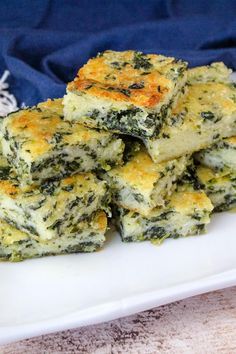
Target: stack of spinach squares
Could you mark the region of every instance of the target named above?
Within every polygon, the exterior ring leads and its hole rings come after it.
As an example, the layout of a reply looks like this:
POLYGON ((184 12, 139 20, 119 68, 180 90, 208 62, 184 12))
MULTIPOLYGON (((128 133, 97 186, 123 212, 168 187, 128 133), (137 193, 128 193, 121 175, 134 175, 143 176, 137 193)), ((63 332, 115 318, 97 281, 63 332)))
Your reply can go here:
POLYGON ((104 51, 88 61, 78 72, 73 82, 67 84, 67 92, 63 99, 55 99, 40 103, 35 107, 19 110, 2 119, 0 130, 1 140, 0 177, 0 255, 2 259, 16 260, 53 254, 95 251, 104 245, 107 226, 107 216, 112 217, 119 229, 122 240, 127 242, 149 240, 157 244, 165 239, 198 234, 203 232, 213 210, 225 210, 236 204, 235 179, 236 88, 229 78, 231 71, 222 63, 189 69, 186 62, 170 57, 133 51, 104 51))
POLYGON ((116 134, 85 127, 78 123, 72 123, 64 120, 62 98, 41 103, 34 107, 21 110, 11 114, 2 120, 1 127, 0 182, 0 259, 18 260, 47 255, 80 252, 89 252, 97 250, 104 244, 107 227, 107 213, 109 214, 110 194, 107 182, 96 177, 96 171, 109 169, 122 162, 124 143, 116 134))
POLYGON ((236 130, 236 90, 229 78, 231 71, 222 63, 215 63, 211 65, 190 69, 184 61, 173 58, 131 51, 121 52, 107 51, 91 59, 79 71, 74 81, 68 84, 67 93, 64 98, 64 109, 65 119, 71 122, 78 122, 89 127, 101 129, 119 134, 125 142, 124 163, 102 173, 101 177, 107 181, 112 192, 113 215, 120 231, 123 241, 134 241, 151 240, 158 243, 169 237, 175 238, 200 233, 204 230, 213 209, 213 205, 203 186, 195 183, 197 176, 186 178, 189 168, 193 166, 192 154, 235 134, 236 130))

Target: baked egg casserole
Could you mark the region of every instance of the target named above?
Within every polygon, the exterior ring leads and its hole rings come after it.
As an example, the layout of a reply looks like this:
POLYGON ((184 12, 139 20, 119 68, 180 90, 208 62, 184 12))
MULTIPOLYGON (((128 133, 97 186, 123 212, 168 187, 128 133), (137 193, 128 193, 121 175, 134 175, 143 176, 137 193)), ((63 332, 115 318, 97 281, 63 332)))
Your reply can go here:
MULTIPOLYGON (((110 199, 106 182, 99 180, 96 176, 91 173, 83 174, 77 174, 60 180, 52 181, 47 181, 39 186, 29 185, 23 187, 10 175, 1 173, 0 184, 0 218, 20 230, 29 234, 33 234, 37 239, 48 240, 64 236, 77 236, 78 223, 89 218, 91 214, 100 209, 109 211, 108 204, 110 199)), ((5 171, 5 165, 4 169, 0 171, 5 171)))
POLYGON ((147 216, 151 210, 158 205, 164 205, 166 197, 171 195, 175 188, 178 180, 186 169, 189 159, 187 156, 161 163, 154 163, 143 145, 140 145, 131 155, 123 165, 112 169, 103 174, 103 178, 107 180, 112 192, 112 201, 119 206, 139 213, 147 216))
POLYGON ((91 59, 79 70, 77 75, 73 82, 69 83, 67 87, 67 93, 64 98, 64 109, 65 119, 78 122, 86 126, 96 128, 107 130, 139 137, 151 137, 157 135, 161 127, 175 105, 178 98, 183 91, 186 81, 186 72, 187 64, 184 62, 171 57, 153 54, 145 54, 140 52, 132 51, 117 52, 108 50, 91 59))
POLYGON ((80 172, 88 172, 99 169, 108 169, 117 164, 122 163, 124 144, 122 140, 113 134, 108 132, 88 128, 77 123, 73 123, 63 120, 62 99, 40 103, 37 107, 19 110, 7 116, 3 121, 1 128, 3 154, 12 165, 20 182, 24 184, 39 184, 44 180, 52 178, 56 179, 65 177, 80 172))
POLYGON ((205 231, 205 227, 210 221, 210 215, 213 209, 213 206, 210 200, 204 192, 199 190, 195 190, 190 184, 182 184, 171 196, 167 204, 163 207, 158 207, 154 209, 146 216, 144 216, 139 213, 122 208, 116 208, 116 222, 120 231, 121 235, 123 241, 128 242, 142 241, 149 240, 155 243, 160 243, 167 238, 177 238, 200 234, 205 231))
POLYGON ((0 220, 0 260, 16 261, 20 261, 25 259, 46 256, 52 255, 67 254, 81 252, 92 252, 101 248, 105 241, 105 234, 107 227, 107 219, 104 211, 96 211, 87 219, 81 221, 76 224, 76 233, 65 233, 59 237, 48 240, 42 239, 37 237, 33 234, 23 232, 12 225, 1 219, 0 220))

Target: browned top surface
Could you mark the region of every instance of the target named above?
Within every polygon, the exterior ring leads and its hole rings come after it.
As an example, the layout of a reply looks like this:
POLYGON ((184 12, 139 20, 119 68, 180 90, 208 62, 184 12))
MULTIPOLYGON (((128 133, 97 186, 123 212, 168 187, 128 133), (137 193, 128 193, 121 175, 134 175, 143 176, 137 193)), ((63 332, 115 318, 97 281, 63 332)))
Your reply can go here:
POLYGON ((185 69, 186 64, 173 58, 165 57, 161 55, 149 54, 147 55, 132 51, 117 52, 113 51, 106 51, 100 56, 91 59, 79 70, 76 79, 68 85, 68 89, 72 91, 78 91, 87 93, 98 98, 108 99, 116 101, 127 102, 139 106, 149 108, 153 108, 165 99, 166 95, 170 95, 175 85, 175 83, 182 74, 185 69))

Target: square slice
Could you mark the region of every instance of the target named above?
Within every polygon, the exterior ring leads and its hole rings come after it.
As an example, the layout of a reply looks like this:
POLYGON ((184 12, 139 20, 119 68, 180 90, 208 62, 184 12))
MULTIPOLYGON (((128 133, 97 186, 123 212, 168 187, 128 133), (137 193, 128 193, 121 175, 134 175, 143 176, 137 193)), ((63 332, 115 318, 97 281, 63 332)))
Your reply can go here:
POLYGON ((35 237, 35 235, 29 234, 21 231, 4 221, 0 219, 0 260, 19 261, 24 259, 31 258, 53 255, 65 254, 81 252, 92 252, 101 248, 105 241, 105 235, 107 224, 106 214, 102 211, 97 211, 88 219, 82 221, 77 224, 77 233, 74 235, 66 234, 50 240, 42 240, 35 237))
POLYGON ((232 173, 218 172, 214 171, 214 170, 204 166, 198 166, 196 169, 196 175, 205 192, 211 200, 211 201, 214 206, 214 211, 223 211, 231 209, 236 207, 236 172, 232 173))
POLYGON ((166 197, 170 195, 176 186, 177 181, 186 169, 189 159, 187 156, 183 156, 178 159, 173 160, 157 164, 152 161, 144 146, 142 146, 133 153, 124 165, 112 169, 104 174, 103 176, 108 182, 113 194, 113 201, 118 205, 124 208, 138 212, 146 216, 152 209, 158 205, 164 205, 166 197))
MULTIPOLYGON (((190 75, 187 92, 179 100, 177 106, 173 109, 172 116, 168 119, 159 136, 153 139, 146 139, 145 143, 152 158, 155 162, 159 162, 168 160, 203 149, 225 137, 229 137, 236 134, 236 88, 233 83, 227 82, 228 77, 225 77, 225 82, 222 81, 222 75, 220 75, 217 82, 217 65, 215 63, 213 68, 210 66, 202 67, 193 69, 195 74, 193 83, 190 75), (206 81, 206 79, 213 79, 213 69, 215 70, 214 81, 206 81), (199 72, 199 81, 195 83, 198 70, 199 72), (205 81, 201 82, 204 72, 206 76, 205 81), (209 70, 212 75, 207 75, 209 70)), ((232 71, 228 71, 228 75, 232 71)))
POLYGON ((108 204, 109 196, 107 192, 107 185, 105 181, 100 181, 91 173, 85 174, 77 174, 58 181, 46 181, 39 187, 31 185, 22 187, 15 181, 11 179, 4 179, 0 180, 0 218, 4 220, 24 232, 35 235, 36 239, 48 240, 67 235, 76 236, 78 229, 78 223, 86 219, 95 211, 99 209, 108 210, 108 204))
POLYGON ((157 134, 164 121, 170 113, 186 83, 186 63, 177 59, 160 55, 150 54, 144 54, 140 52, 132 51, 117 52, 115 51, 107 51, 101 53, 95 58, 90 59, 79 71, 74 81, 68 84, 66 96, 64 98, 64 107, 65 119, 82 123, 84 125, 121 133, 139 137, 151 137, 157 134))
POLYGON ((187 77, 188 84, 202 83, 211 82, 220 82, 225 83, 230 82, 230 75, 232 74, 232 70, 226 66, 223 62, 214 62, 210 65, 209 65, 197 67, 192 68, 188 70, 187 77))
POLYGON ((63 120, 62 111, 62 99, 44 102, 35 107, 21 110, 9 115, 4 120, 1 128, 3 137, 2 140, 3 154, 13 166, 20 181, 25 184, 40 184, 43 180, 51 178, 62 178, 69 175, 80 172, 87 172, 98 169, 108 169, 112 166, 122 163, 122 158, 124 145, 121 139, 108 132, 87 128, 77 123, 73 123, 63 120))
POLYGON ((168 203, 165 207, 159 207, 154 209, 145 217, 138 213, 121 208, 118 208, 117 212, 116 221, 120 230, 121 236, 123 241, 128 242, 142 241, 149 240, 155 243, 160 243, 167 238, 176 238, 200 234, 205 230, 205 226, 210 222, 209 216, 213 208, 210 200, 204 192, 195 190, 188 184, 179 187, 177 191, 172 194, 168 203))
POLYGON ((236 173, 236 136, 232 137, 226 138, 214 144, 208 148, 203 150, 195 154, 195 159, 203 165, 210 168, 214 169, 216 171, 230 171, 236 173))

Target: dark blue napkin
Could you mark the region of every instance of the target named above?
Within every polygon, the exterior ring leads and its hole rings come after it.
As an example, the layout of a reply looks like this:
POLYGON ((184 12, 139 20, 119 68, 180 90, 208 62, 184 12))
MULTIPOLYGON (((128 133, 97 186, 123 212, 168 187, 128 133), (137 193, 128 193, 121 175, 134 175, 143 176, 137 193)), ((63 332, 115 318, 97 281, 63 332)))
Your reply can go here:
POLYGON ((65 83, 73 79, 79 67, 98 52, 108 49, 119 50, 132 49, 174 56, 187 60, 191 66, 205 64, 218 60, 223 61, 229 66, 236 70, 236 0, 200 0, 196 1, 186 0, 59 0, 9 0, 0 2, 0 74, 6 69, 10 70, 12 75, 10 80, 11 90, 16 96, 19 103, 23 102, 28 105, 36 103, 49 97, 61 97, 65 91, 65 83))

